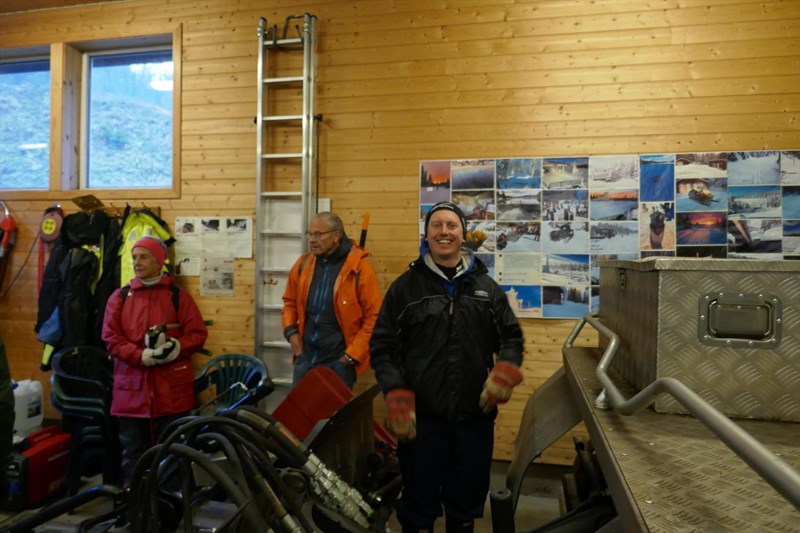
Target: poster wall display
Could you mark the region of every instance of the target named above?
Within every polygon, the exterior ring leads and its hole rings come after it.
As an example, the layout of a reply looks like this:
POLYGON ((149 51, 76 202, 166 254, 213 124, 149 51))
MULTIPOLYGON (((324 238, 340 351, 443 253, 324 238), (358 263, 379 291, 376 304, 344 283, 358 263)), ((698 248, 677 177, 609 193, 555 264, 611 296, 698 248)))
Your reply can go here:
POLYGON ((451 201, 461 207, 467 221, 466 245, 485 263, 492 277, 503 287, 518 317, 575 319, 599 308, 599 262, 604 259, 631 259, 664 256, 783 260, 800 260, 800 151, 775 150, 574 157, 533 157, 420 161, 420 238, 427 211, 438 201, 451 201))

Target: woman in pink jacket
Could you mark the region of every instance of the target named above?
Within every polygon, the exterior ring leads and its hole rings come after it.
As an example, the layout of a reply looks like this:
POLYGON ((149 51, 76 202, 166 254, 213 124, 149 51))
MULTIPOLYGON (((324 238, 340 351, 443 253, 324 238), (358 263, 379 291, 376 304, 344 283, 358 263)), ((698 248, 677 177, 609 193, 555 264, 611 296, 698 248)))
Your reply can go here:
POLYGON ((102 337, 111 356, 115 358, 114 383, 111 414, 118 417, 120 438, 123 450, 123 468, 124 486, 129 486, 135 464, 144 452, 154 444, 159 432, 171 422, 185 415, 196 406, 193 383, 194 373, 191 356, 201 349, 207 337, 207 328, 194 300, 188 292, 175 286, 171 277, 163 271, 166 255, 166 246, 159 238, 147 236, 138 240, 131 249, 135 276, 128 285, 114 292, 109 299, 105 312, 102 337))

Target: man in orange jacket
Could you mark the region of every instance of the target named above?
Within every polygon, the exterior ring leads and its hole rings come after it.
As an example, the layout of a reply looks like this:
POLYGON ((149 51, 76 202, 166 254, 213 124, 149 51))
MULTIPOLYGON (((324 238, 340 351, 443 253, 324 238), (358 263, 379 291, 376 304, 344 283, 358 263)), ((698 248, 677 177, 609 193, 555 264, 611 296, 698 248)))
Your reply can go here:
POLYGON ((332 212, 323 212, 316 215, 310 223, 308 232, 310 252, 301 255, 290 270, 283 298, 282 320, 283 332, 292 349, 293 380, 295 384, 311 369, 318 366, 331 367, 349 388, 353 388, 357 375, 368 369, 370 364, 369 341, 381 304, 381 299, 374 269, 367 259, 368 253, 347 237, 341 219, 332 212))

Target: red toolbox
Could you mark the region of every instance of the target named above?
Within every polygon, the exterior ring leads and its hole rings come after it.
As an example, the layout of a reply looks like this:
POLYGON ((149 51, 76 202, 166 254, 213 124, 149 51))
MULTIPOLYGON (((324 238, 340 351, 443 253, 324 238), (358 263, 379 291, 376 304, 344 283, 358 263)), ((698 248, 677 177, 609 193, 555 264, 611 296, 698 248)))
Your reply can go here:
MULTIPOLYGON (((330 418, 338 410, 353 399, 353 393, 336 374, 332 369, 325 367, 315 367, 308 372, 294 387, 273 412, 273 416, 295 436, 301 440, 305 440, 319 421, 330 418)), ((396 445, 394 439, 382 426, 374 422, 375 438, 392 446, 396 445)))
POLYGON ((21 446, 28 446, 12 453, 6 471, 6 489, 3 502, 3 506, 11 510, 21 510, 35 506, 47 498, 61 492, 66 486, 65 479, 72 437, 56 426, 49 426, 28 436, 21 446))

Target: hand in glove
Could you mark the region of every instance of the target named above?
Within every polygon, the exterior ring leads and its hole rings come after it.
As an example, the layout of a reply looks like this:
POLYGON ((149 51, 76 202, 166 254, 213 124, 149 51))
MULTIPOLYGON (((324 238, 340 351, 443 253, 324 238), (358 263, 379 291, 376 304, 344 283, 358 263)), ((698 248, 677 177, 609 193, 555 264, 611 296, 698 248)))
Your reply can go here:
POLYGON ((162 346, 167 341, 166 328, 162 326, 152 326, 146 330, 144 338, 145 347, 147 348, 156 349, 162 346))
POLYGON ((142 363, 146 366, 151 366, 169 363, 175 360, 180 355, 180 344, 178 340, 172 337, 158 348, 147 348, 142 351, 142 363))
POLYGON ((492 368, 489 374, 480 397, 479 404, 485 414, 493 410, 497 404, 506 403, 510 398, 514 387, 521 383, 522 379, 522 374, 517 366, 508 362, 500 361, 492 368))
POLYGON ((396 437, 399 441, 412 440, 416 437, 415 395, 411 390, 407 389, 396 389, 386 393, 387 413, 385 425, 387 430, 396 437))

